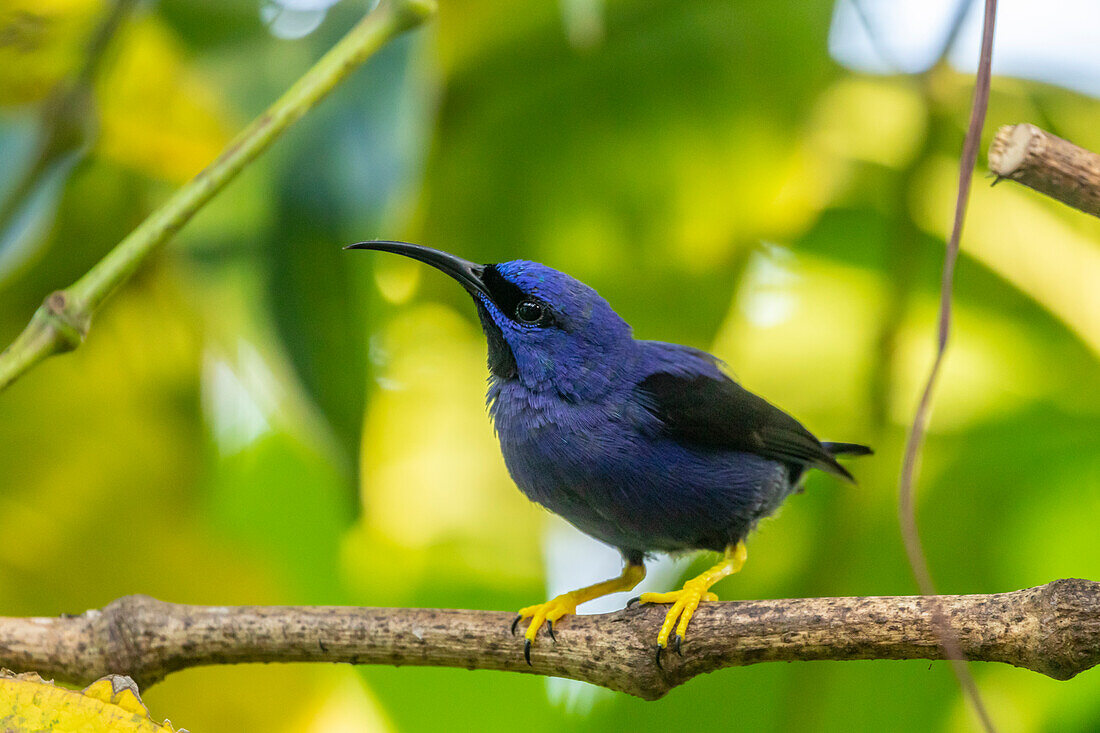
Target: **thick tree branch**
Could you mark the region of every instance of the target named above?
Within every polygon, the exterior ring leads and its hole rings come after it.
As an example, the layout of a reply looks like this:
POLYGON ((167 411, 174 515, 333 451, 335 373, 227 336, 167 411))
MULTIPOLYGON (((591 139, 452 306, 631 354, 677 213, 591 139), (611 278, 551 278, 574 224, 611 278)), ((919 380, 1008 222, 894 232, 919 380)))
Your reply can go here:
POLYGON ((1034 125, 1025 123, 1012 126, 1002 126, 995 136, 988 154, 990 170, 997 176, 997 180, 1011 179, 1086 213, 1100 217, 1100 155, 1079 147, 1034 125))
POLYGON ((77 348, 84 340, 94 314, 107 298, 138 269, 151 254, 167 241, 257 156, 268 148, 286 129, 313 108, 345 78, 394 37, 424 21, 434 10, 433 0, 385 0, 353 28, 266 111, 246 127, 211 164, 180 189, 74 284, 47 297, 22 333, 0 355, 0 391, 46 357, 77 348))
MULTIPOLYGON (((180 669, 203 665, 254 662, 326 662, 459 667, 532 673, 577 679, 653 700, 694 676, 722 668, 769 661, 944 658, 928 597, 815 598, 702 604, 680 657, 668 655, 664 670, 654 664, 652 642, 666 609, 639 605, 607 615, 570 617, 555 627, 557 642, 540 635, 529 667, 524 661, 521 641, 509 633, 513 614, 481 611, 336 607, 216 607, 170 604, 144 596, 129 596, 78 616, 51 618, 0 618, 0 666, 83 685, 110 673, 131 675, 143 688, 180 669)), ((963 651, 972 660, 1004 662, 1065 680, 1100 663, 1100 582, 1061 579, 1043 586, 1003 594, 936 597, 939 607, 963 651)))

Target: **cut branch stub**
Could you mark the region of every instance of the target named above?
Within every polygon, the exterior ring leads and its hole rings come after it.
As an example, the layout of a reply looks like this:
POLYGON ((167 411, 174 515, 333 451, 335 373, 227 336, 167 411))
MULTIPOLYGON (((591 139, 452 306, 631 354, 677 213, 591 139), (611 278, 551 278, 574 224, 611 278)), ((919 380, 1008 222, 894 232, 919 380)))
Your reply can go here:
POLYGON ((1100 217, 1100 156, 1030 124, 1010 125, 999 129, 990 147, 989 156, 989 168, 999 179, 1013 180, 1088 214, 1100 217))

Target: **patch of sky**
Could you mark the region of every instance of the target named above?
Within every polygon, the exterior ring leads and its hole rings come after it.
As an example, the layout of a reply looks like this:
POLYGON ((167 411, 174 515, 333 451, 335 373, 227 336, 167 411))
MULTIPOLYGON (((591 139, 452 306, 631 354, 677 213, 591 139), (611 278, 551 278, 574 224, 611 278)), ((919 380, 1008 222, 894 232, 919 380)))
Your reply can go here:
MULTIPOLYGON (((993 73, 1048 83, 1100 97, 1100 3, 1095 0, 999 0, 993 59, 993 73)), ((950 27, 960 8, 960 0, 837 0, 828 41, 831 54, 840 63, 855 70, 872 73, 918 73, 928 68, 939 56, 950 27)), ((947 59, 958 70, 973 72, 977 65, 984 2, 961 0, 969 6, 947 59)))

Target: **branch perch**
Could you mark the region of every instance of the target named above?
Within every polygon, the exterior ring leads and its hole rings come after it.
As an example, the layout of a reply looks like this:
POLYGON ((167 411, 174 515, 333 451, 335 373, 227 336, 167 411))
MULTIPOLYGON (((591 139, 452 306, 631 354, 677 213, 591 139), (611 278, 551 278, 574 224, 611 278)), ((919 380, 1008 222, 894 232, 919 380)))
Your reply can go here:
POLYGON ((220 156, 172 196, 74 284, 47 297, 26 328, 0 356, 0 391, 46 357, 75 349, 84 341, 94 313, 121 284, 128 280, 146 259, 169 239, 244 168, 275 141, 291 125, 307 113, 352 72, 390 40, 425 20, 433 11, 432 0, 383 0, 284 94, 230 142, 220 156))
MULTIPOLYGON (((556 627, 557 642, 541 635, 532 655, 532 667, 525 664, 520 640, 508 633, 514 614, 482 611, 337 607, 217 607, 171 604, 145 596, 128 596, 80 615, 51 618, 0 618, 0 666, 37 673, 73 684, 86 684, 106 674, 129 674, 144 688, 174 671, 204 665, 255 662, 328 662, 455 667, 521 672, 577 679, 652 700, 699 674, 723 668, 772 661, 945 658, 928 597, 850 597, 707 603, 700 606, 681 657, 668 654, 664 670, 653 663, 652 639, 665 614, 662 606, 637 606, 609 614, 571 617, 556 627)), ((938 596, 936 602, 966 656, 972 660, 1003 662, 1066 680, 1100 662, 1100 583, 1083 580, 1059 580, 1039 587, 992 595, 938 596)))
POLYGON ((1100 156, 1030 124, 1002 126, 995 135, 988 154, 990 170, 999 178, 1013 180, 1088 214, 1100 217, 1100 156))

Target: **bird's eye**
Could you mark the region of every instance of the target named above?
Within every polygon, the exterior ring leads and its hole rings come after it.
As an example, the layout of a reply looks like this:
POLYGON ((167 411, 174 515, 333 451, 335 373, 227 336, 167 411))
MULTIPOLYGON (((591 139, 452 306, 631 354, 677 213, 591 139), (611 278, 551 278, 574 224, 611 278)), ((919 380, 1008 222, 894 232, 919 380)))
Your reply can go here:
POLYGON ((520 302, 517 306, 515 312, 516 319, 522 323, 529 324, 536 324, 545 316, 545 306, 539 302, 531 299, 527 299, 520 302))

